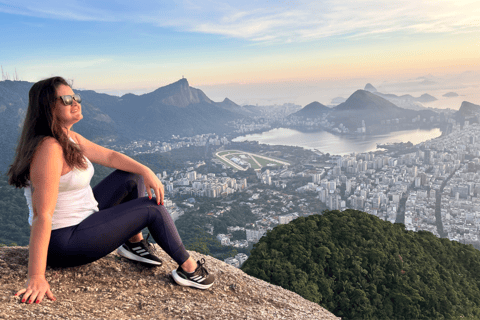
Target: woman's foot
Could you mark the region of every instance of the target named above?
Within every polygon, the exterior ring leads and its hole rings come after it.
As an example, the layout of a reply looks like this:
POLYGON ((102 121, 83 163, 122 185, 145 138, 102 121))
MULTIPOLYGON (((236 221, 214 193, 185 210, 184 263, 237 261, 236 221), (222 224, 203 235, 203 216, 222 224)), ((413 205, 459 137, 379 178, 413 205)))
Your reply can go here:
POLYGON ((205 262, 204 258, 200 259, 202 260, 197 261, 197 266, 193 272, 189 272, 185 271, 182 267, 189 269, 189 261, 185 267, 185 263, 180 266, 175 270, 172 271, 172 277, 176 283, 182 286, 189 286, 194 287, 200 289, 206 289, 210 288, 213 284, 215 280, 214 276, 208 273, 208 272, 204 266, 205 262))
POLYGON ((151 248, 151 244, 147 242, 147 240, 143 239, 139 242, 134 243, 127 241, 121 246, 117 249, 117 253, 122 256, 128 259, 144 263, 151 265, 160 266, 162 265, 162 261, 152 253, 151 248))

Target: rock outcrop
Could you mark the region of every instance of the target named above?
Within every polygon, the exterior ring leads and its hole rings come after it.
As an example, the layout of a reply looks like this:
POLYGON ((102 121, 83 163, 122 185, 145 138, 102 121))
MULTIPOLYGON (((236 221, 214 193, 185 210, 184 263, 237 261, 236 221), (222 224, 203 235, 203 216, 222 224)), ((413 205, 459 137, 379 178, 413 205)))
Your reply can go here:
POLYGON ((339 319, 319 305, 304 299, 295 293, 249 276, 242 271, 214 258, 194 252, 189 253, 196 259, 205 258, 209 269, 216 277, 216 282, 213 287, 205 291, 176 285, 169 273, 178 266, 161 249, 157 249, 158 256, 163 260, 163 266, 151 268, 119 257, 115 252, 91 264, 72 268, 58 269, 47 268, 46 277, 57 300, 53 302, 45 298, 41 304, 27 305, 19 302, 20 298, 14 296, 15 292, 23 287, 26 279, 28 259, 28 247, 0 247, 0 319, 189 319, 339 319))

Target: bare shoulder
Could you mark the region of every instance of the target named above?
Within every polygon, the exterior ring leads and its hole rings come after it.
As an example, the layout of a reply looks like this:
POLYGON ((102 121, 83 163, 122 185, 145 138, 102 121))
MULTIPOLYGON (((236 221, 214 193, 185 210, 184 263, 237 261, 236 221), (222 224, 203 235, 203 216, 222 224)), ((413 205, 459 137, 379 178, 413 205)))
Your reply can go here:
POLYGON ((62 148, 60 144, 55 138, 51 137, 45 137, 39 144, 36 150, 35 154, 39 153, 42 154, 46 153, 48 154, 52 154, 63 153, 62 148))
POLYGON ((55 138, 51 137, 45 137, 39 144, 34 154, 31 164, 31 170, 38 166, 43 167, 48 163, 52 164, 57 166, 60 165, 60 169, 62 168, 63 160, 63 151, 61 146, 55 138))

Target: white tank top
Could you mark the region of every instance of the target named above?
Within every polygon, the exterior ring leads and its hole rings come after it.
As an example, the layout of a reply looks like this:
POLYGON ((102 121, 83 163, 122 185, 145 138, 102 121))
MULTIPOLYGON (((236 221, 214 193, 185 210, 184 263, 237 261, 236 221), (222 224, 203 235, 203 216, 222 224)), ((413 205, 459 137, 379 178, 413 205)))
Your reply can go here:
MULTIPOLYGON (((87 164, 87 169, 83 170, 75 168, 69 172, 60 177, 59 190, 56 206, 52 219, 52 230, 77 225, 87 217, 95 212, 99 212, 98 203, 95 199, 90 184, 91 179, 94 173, 94 169, 92 163, 85 157, 87 164)), ((29 209, 29 217, 28 222, 32 226, 33 216, 33 211, 31 189, 28 185, 24 191, 29 209)))

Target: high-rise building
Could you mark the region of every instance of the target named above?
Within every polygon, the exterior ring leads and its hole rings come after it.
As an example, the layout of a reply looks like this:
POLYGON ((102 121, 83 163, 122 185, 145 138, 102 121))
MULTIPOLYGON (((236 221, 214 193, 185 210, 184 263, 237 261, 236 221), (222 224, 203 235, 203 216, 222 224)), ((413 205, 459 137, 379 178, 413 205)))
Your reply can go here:
POLYGON ((426 164, 430 164, 431 162, 431 151, 428 149, 427 148, 424 152, 424 163, 426 164))
POLYGON ((347 179, 345 183, 346 189, 345 191, 347 195, 348 194, 351 192, 351 188, 352 184, 350 179, 347 179))

